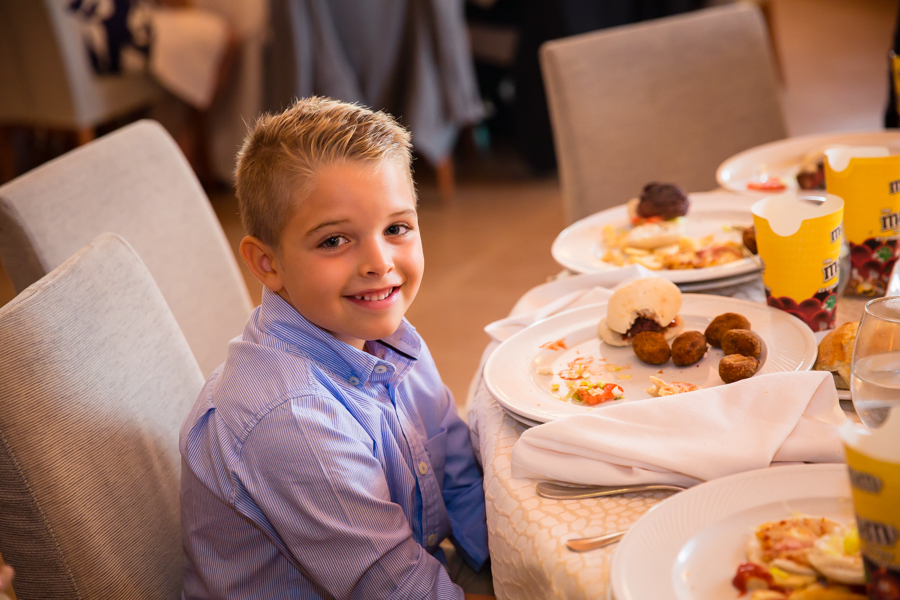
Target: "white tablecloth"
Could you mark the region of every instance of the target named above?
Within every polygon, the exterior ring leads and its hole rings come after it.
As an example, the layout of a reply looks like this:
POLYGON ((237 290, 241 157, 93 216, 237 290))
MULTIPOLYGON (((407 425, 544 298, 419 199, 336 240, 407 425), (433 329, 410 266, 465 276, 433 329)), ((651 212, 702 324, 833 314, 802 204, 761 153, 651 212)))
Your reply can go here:
MULTIPOLYGON (((627 529, 654 505, 669 496, 670 492, 651 492, 596 499, 559 501, 540 498, 536 493, 534 480, 511 478, 511 449, 525 428, 506 413, 488 393, 479 370, 469 389, 468 408, 469 423, 483 464, 491 560, 496 598, 510 600, 564 598, 569 599, 606 598, 611 564, 617 545, 585 553, 570 552, 565 545, 566 538, 594 536, 627 529)), ((842 298, 838 305, 837 324, 860 318, 866 300, 842 298)), ((720 295, 738 296, 763 301, 761 283, 755 283, 715 292, 720 295)), ((482 362, 497 346, 493 342, 486 350, 482 362)))

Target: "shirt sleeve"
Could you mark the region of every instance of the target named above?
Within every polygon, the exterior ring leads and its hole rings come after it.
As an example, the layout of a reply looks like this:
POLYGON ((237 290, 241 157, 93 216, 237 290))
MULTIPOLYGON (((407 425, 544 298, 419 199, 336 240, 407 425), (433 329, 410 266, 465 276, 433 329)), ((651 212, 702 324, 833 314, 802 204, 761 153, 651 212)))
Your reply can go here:
POLYGON ((453 531, 451 540, 466 563, 476 571, 480 571, 489 558, 488 541, 482 471, 474 455, 467 425, 458 415, 455 402, 450 391, 445 387, 445 393, 447 397, 446 410, 441 426, 447 430, 447 444, 445 470, 443 486, 443 498, 448 511, 453 531))
POLYGON ((371 442, 356 422, 340 414, 343 409, 325 399, 304 397, 278 406, 257 424, 241 449, 238 478, 272 530, 265 532, 313 585, 335 598, 464 599, 462 589, 452 583, 442 565, 416 542, 400 506, 392 502, 381 464, 374 455, 371 442))

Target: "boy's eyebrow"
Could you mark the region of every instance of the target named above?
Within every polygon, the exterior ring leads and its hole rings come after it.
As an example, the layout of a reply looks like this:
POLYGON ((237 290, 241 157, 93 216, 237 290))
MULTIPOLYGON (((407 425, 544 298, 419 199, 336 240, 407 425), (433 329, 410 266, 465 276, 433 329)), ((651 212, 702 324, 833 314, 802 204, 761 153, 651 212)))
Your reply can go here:
POLYGON ((306 235, 308 236, 312 234, 321 229, 335 225, 345 223, 349 221, 349 219, 340 219, 338 220, 326 221, 309 230, 306 235))
MULTIPOLYGON (((339 220, 326 221, 309 230, 306 235, 308 236, 324 228, 345 223, 349 221, 349 219, 337 219, 339 220)), ((393 213, 389 215, 391 218, 395 218, 407 215, 416 215, 417 211, 413 208, 411 208, 393 213)))

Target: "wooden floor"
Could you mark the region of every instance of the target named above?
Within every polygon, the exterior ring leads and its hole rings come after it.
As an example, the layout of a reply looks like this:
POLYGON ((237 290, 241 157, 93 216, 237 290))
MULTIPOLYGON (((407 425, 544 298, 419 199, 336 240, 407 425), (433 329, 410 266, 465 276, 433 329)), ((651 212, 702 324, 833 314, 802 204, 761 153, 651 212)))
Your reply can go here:
MULTIPOLYGON (((417 166, 421 226, 425 245, 426 271, 421 291, 408 316, 430 346, 445 381, 461 405, 488 338, 482 327, 506 314, 520 295, 560 270, 550 256, 550 244, 563 225, 559 187, 555 178, 530 179, 509 151, 459 164, 456 204, 441 206, 433 176, 425 165, 417 166)), ((886 53, 891 43, 898 0, 773 0, 773 28, 785 82, 784 107, 791 135, 830 131, 880 128, 887 89, 886 53)), ((231 194, 213 195, 212 203, 234 248, 243 234, 237 215, 236 202, 231 194)), ((0 271, 0 304, 14 295, 7 278, 0 271)), ((244 273, 254 299, 258 301, 261 287, 245 269, 244 273)))

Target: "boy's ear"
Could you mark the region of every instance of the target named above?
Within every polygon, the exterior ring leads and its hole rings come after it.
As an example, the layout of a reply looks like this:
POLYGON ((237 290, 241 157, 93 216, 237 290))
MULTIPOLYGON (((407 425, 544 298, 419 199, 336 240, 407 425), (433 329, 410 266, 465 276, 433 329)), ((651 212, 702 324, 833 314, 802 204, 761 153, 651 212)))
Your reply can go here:
POLYGON ((240 247, 240 253, 245 263, 256 278, 271 291, 277 293, 283 288, 279 267, 276 254, 268 245, 256 238, 248 235, 241 240, 240 247))

